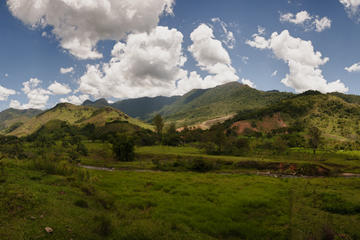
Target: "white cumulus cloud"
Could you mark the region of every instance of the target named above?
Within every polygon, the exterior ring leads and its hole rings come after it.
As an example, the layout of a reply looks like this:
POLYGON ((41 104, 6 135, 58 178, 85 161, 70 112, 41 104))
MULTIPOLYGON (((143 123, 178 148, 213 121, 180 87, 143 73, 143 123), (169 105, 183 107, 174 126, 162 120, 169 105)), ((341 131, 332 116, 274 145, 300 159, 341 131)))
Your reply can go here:
POLYGON ((104 40, 120 40, 126 37, 127 33, 147 32, 156 27, 162 14, 172 14, 172 8, 175 0, 74 0, 7 0, 7 4, 12 14, 26 24, 30 26, 34 29, 39 28, 43 29, 48 26, 52 28, 52 32, 60 42, 61 47, 67 50, 73 55, 81 59, 94 59, 101 58, 102 54, 97 51, 96 46, 99 41, 104 40))
POLYGON ((66 95, 72 92, 72 91, 69 86, 59 83, 56 81, 55 82, 51 84, 48 88, 48 90, 50 90, 53 94, 58 95, 66 95))
POLYGON ((252 47, 258 48, 261 49, 265 49, 269 48, 269 41, 263 36, 265 33, 265 28, 258 26, 258 33, 252 34, 253 40, 248 40, 247 39, 246 44, 252 47))
MULTIPOLYGON (((297 92, 303 92, 309 90, 317 90, 325 93, 328 92, 347 92, 349 89, 339 80, 332 82, 327 82, 322 73, 320 67, 328 62, 330 58, 323 58, 321 52, 315 51, 311 41, 306 41, 299 38, 295 38, 291 36, 288 30, 285 30, 279 34, 275 31, 270 38, 266 40, 268 46, 267 48, 272 50, 272 51, 277 58, 282 60, 288 64, 290 72, 281 82, 287 86, 294 89, 297 92)), ((265 49, 260 46, 259 49, 265 49)))
POLYGON ((283 22, 289 22, 297 25, 301 25, 307 31, 314 30, 318 32, 321 32, 332 27, 331 26, 332 21, 327 17, 322 17, 322 18, 316 15, 317 16, 312 16, 306 11, 301 11, 296 14, 291 13, 281 14, 280 17, 280 21, 283 22))
POLYGON ((88 65, 86 73, 79 79, 79 89, 82 93, 90 95, 96 98, 101 97, 128 98, 147 96, 168 95, 176 89, 176 81, 180 79, 183 74, 181 68, 187 60, 183 53, 182 48, 183 34, 175 29, 169 29, 166 27, 158 27, 149 33, 130 34, 126 43, 118 42, 114 47, 112 51, 112 58, 109 63, 98 65, 88 65))
POLYGON ((247 79, 244 79, 244 77, 241 81, 242 83, 252 88, 256 88, 256 86, 251 80, 247 79))
POLYGON ((283 14, 280 16, 280 21, 284 22, 288 22, 296 24, 303 24, 307 21, 313 19, 307 11, 300 11, 302 12, 298 12, 295 16, 293 13, 289 13, 283 14))
POLYGON ((77 96, 75 95, 71 95, 73 96, 69 96, 66 98, 62 98, 61 97, 60 102, 65 103, 70 103, 76 105, 80 105, 85 101, 89 99, 89 95, 81 95, 77 96))
POLYGON ((319 18, 315 19, 315 31, 320 32, 321 32, 327 29, 331 28, 331 24, 332 22, 329 18, 325 17, 324 17, 320 19, 319 18))
POLYGON ((101 97, 126 98, 132 98, 148 96, 167 96, 179 94, 183 94, 192 89, 197 88, 207 88, 238 80, 235 69, 231 65, 231 60, 228 53, 219 40, 215 39, 211 28, 203 24, 194 30, 191 36, 193 43, 189 48, 200 68, 209 74, 203 78, 195 71, 190 73, 182 68, 187 60, 183 51, 183 34, 177 30, 159 26, 147 33, 130 34, 125 43, 119 42, 113 47, 112 54, 112 58, 108 63, 93 65, 88 65, 86 73, 79 79, 79 86, 78 90, 82 93, 97 98, 101 97))
POLYGON ((358 22, 360 21, 360 0, 339 0, 340 3, 343 4, 343 5, 345 9, 348 14, 348 16, 358 22))
POLYGON ((356 63, 349 67, 345 67, 345 70, 349 72, 360 72, 360 62, 358 63, 356 63))
POLYGON ((190 37, 193 43, 188 49, 192 54, 201 70, 205 71, 209 74, 203 80, 198 74, 194 72, 190 74, 189 79, 181 81, 179 83, 180 88, 188 91, 194 88, 209 88, 230 82, 237 81, 239 80, 236 70, 232 67, 232 63, 229 54, 223 46, 221 42, 214 37, 213 31, 209 26, 202 24, 191 33, 190 37))
POLYGON ((70 67, 66 68, 60 68, 60 73, 63 74, 73 73, 74 72, 74 68, 73 67, 70 67))
POLYGON ((29 108, 38 109, 44 109, 46 106, 49 99, 49 95, 53 95, 52 94, 51 92, 40 87, 41 82, 39 79, 35 78, 31 78, 30 80, 23 83, 23 86, 22 90, 26 95, 28 99, 28 103, 22 105, 19 101, 15 100, 11 101, 10 106, 10 107, 18 109, 31 109, 29 108))
POLYGON ((0 85, 0 101, 5 101, 7 100, 9 96, 17 94, 16 93, 16 91, 11 89, 8 89, 0 85))

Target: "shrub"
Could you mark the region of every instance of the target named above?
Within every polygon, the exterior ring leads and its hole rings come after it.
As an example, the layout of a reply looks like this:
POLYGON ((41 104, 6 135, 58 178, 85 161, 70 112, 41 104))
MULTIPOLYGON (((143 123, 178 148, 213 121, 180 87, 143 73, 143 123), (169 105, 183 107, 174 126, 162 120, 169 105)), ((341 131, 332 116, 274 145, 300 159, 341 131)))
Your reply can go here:
POLYGON ((211 155, 215 155, 219 154, 219 149, 218 147, 215 143, 211 142, 206 142, 201 145, 201 148, 205 150, 206 153, 211 155))
POLYGON ((196 158, 191 160, 190 160, 188 168, 193 171, 200 172, 207 172, 215 169, 215 163, 209 160, 205 160, 202 158, 196 158))

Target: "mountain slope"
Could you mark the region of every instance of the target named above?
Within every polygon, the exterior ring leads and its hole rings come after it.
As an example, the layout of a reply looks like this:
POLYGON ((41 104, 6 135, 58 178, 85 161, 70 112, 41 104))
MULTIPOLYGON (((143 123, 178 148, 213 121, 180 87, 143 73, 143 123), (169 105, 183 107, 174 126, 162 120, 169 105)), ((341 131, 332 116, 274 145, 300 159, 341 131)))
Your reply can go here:
POLYGON ((31 118, 41 113, 43 111, 34 109, 20 110, 10 108, 10 109, 5 110, 0 113, 0 132, 6 133, 7 132, 14 128, 18 127, 19 126, 31 118))
POLYGON ((122 111, 132 117, 137 118, 144 120, 149 120, 147 119, 151 118, 151 114, 158 111, 164 107, 173 103, 181 97, 178 96, 168 97, 158 96, 160 97, 151 98, 147 97, 134 99, 129 99, 117 102, 111 105, 113 107, 122 111))
POLYGON ((238 133, 242 133, 247 128, 256 131, 268 132, 272 130, 285 127, 298 128, 302 131, 314 126, 320 129, 326 139, 342 141, 351 140, 358 140, 360 136, 360 105, 355 103, 350 103, 339 97, 334 94, 323 94, 313 91, 309 91, 264 108, 260 110, 244 112, 239 114, 229 122, 232 127, 236 127, 238 133))
POLYGON ((117 121, 125 121, 131 124, 139 126, 143 128, 151 129, 151 126, 140 121, 132 118, 120 111, 116 109, 110 107, 100 108, 85 106, 78 106, 66 103, 61 103, 52 109, 48 110, 24 123, 23 125, 8 134, 10 135, 21 136, 25 136, 30 134, 38 130, 42 126, 47 123, 54 120, 59 120, 68 122, 69 124, 78 125, 84 125, 90 123, 94 124, 97 126, 103 126, 107 123, 117 121))
POLYGON ((180 125, 188 125, 226 116, 232 115, 242 110, 251 109, 257 109, 278 102, 294 95, 290 93, 284 93, 275 91, 265 92, 254 89, 237 82, 233 82, 210 89, 201 89, 193 90, 181 97, 174 103, 163 108, 158 113, 165 117, 166 120, 176 122, 180 125))

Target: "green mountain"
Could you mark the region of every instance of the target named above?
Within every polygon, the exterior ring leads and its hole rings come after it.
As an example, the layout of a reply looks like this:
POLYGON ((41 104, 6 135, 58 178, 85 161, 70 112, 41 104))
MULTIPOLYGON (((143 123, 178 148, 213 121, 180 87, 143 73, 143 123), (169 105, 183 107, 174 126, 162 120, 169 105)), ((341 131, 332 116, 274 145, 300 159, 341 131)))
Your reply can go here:
POLYGON ((314 91, 309 91, 281 101, 277 103, 259 110, 247 111, 240 113, 227 123, 237 130, 237 132, 241 134, 247 129, 255 131, 267 132, 281 128, 295 128, 304 131, 309 128, 314 126, 320 129, 327 140, 346 141, 352 141, 359 140, 360 132, 360 105, 351 101, 345 101, 347 95, 329 94, 324 94, 314 91))
POLYGON ((86 106, 78 106, 67 103, 61 103, 55 107, 40 114, 30 119, 13 131, 8 134, 10 135, 21 136, 25 136, 34 133, 44 125, 49 122, 55 120, 65 121, 70 124, 75 125, 84 125, 89 123, 100 127, 112 122, 121 121, 127 122, 133 125, 139 126, 143 128, 150 129, 153 127, 138 120, 132 118, 120 111, 111 107, 107 107, 101 108, 86 106))
POLYGON ((85 106, 89 106, 99 108, 107 107, 111 105, 107 102, 107 100, 103 98, 95 101, 86 100, 82 105, 85 106))
POLYGON ((177 126, 189 125, 215 119, 233 115, 240 111, 244 110, 259 109, 272 104, 293 96, 293 94, 274 91, 265 92, 257 90, 237 82, 233 82, 210 89, 199 89, 193 90, 181 97, 171 105, 166 106, 156 113, 161 114, 167 121, 177 122, 177 126))
POLYGON ((6 133, 11 131, 18 127, 31 118, 41 113, 43 111, 34 109, 20 110, 10 108, 1 112, 0 113, 0 133, 6 133))
POLYGON ((151 114, 160 110, 164 107, 173 103, 179 99, 180 97, 178 96, 168 97, 158 96, 160 97, 151 98, 147 97, 134 99, 129 99, 120 101, 113 104, 111 106, 122 111, 132 117, 137 118, 144 120, 148 120, 151 118, 151 114))

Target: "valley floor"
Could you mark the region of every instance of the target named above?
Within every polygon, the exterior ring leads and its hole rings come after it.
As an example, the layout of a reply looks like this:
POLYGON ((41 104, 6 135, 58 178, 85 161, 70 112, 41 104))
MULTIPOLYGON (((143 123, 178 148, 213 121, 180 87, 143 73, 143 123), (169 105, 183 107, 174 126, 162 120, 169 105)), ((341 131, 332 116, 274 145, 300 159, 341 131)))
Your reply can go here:
MULTIPOLYGON (((165 154, 172 161, 182 161, 181 154, 185 159, 202 153, 190 148, 171 148, 157 147, 137 149, 138 160, 131 163, 115 163, 108 159, 106 153, 99 154, 98 150, 103 148, 98 144, 89 147, 90 157, 82 160, 83 164, 96 163, 93 157, 98 154, 103 156, 106 165, 124 169, 120 171, 89 170, 90 177, 83 181, 75 175, 53 175, 37 170, 32 170, 25 162, 17 160, 5 160, 0 182, 0 240, 35 239, 198 239, 355 239, 360 239, 360 182, 358 178, 318 177, 296 178, 277 178, 250 174, 257 169, 246 168, 249 174, 217 174, 218 170, 201 173, 180 168, 167 171, 132 171, 136 169, 152 169, 165 154), (52 234, 45 231, 46 226, 52 229, 52 234), (170 155, 176 155, 173 160, 170 155)), ((229 157, 233 161, 245 161, 244 158, 229 157)), ((215 161, 227 157, 214 157, 215 161)), ((201 159, 209 161, 204 154, 201 159)), ((299 164, 305 160, 294 160, 299 164)))

